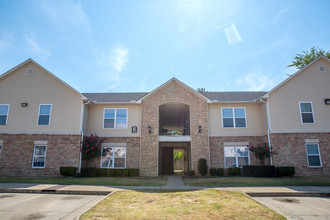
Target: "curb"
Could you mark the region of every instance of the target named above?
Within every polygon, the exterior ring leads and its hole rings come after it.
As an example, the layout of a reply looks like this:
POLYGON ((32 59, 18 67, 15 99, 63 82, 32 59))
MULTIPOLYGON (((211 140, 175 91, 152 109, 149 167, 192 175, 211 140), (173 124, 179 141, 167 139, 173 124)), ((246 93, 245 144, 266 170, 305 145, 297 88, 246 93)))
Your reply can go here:
POLYGON ((45 190, 33 189, 0 189, 0 193, 32 193, 51 194, 62 194, 81 195, 107 195, 111 193, 113 191, 91 191, 73 190, 51 190, 43 189, 45 190))
POLYGON ((251 197, 330 197, 330 193, 324 193, 306 192, 253 192, 249 193, 244 193, 251 197))

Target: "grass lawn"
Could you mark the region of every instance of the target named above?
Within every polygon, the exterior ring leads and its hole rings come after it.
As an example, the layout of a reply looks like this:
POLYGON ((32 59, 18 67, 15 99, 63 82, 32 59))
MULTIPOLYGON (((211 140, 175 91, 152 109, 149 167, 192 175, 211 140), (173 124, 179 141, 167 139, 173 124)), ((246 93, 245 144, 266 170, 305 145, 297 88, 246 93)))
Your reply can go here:
POLYGON ((208 186, 212 187, 221 186, 330 186, 330 177, 281 177, 265 178, 249 177, 233 176, 231 177, 185 177, 184 180, 185 185, 196 186, 208 186))
POLYGON ((75 185, 107 185, 128 186, 162 186, 166 185, 167 181, 167 177, 103 177, 83 178, 61 177, 0 177, 0 182, 5 183, 35 183, 52 184, 75 185))
POLYGON ((222 191, 214 189, 206 189, 208 190, 188 191, 171 191, 151 190, 129 191, 118 191, 99 203, 90 210, 82 215, 80 219, 157 219, 285 219, 284 217, 265 207, 241 193, 222 191))

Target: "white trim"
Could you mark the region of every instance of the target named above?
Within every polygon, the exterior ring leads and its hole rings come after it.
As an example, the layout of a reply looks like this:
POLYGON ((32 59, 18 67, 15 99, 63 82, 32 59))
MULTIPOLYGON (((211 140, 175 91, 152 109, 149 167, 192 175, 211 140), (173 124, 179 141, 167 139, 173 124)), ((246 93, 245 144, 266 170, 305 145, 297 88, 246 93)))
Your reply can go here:
POLYGON ((307 157, 308 167, 315 168, 317 168, 322 167, 321 152, 320 154, 319 144, 317 143, 306 143, 305 145, 306 153, 307 157), (319 157, 320 165, 321 166, 310 166, 308 157, 310 156, 317 156, 319 157), (316 145, 318 149, 318 154, 308 154, 307 149, 307 145, 316 145))
POLYGON ((319 139, 305 139, 305 143, 319 143, 319 139))
POLYGON ((158 141, 161 142, 187 142, 191 141, 191 137, 190 135, 182 136, 169 136, 159 135, 158 137, 158 141))
POLYGON ((50 126, 51 122, 52 108, 52 104, 39 104, 39 108, 37 122, 37 126, 50 126), (49 120, 47 125, 39 125, 39 117, 42 115, 49 115, 47 114, 40 114, 40 110, 42 105, 50 105, 50 107, 49 120))
POLYGON ((127 158, 127 144, 125 143, 102 143, 101 148, 100 166, 100 168, 113 169, 124 169, 126 168, 127 158), (110 167, 104 167, 102 166, 103 154, 103 148, 111 148, 113 149, 112 160, 112 166, 110 167), (115 167, 115 158, 116 160, 115 153, 115 149, 117 148, 125 148, 125 157, 116 157, 119 158, 123 158, 125 159, 125 163, 124 167, 115 167))
POLYGON ((301 122, 301 124, 310 124, 315 124, 315 117, 313 107, 313 105, 311 101, 299 101, 299 107, 301 122), (305 123, 303 121, 302 113, 311 113, 313 117, 313 123, 309 123, 305 122, 305 123), (310 103, 311 105, 311 110, 313 111, 309 112, 302 112, 301 109, 301 104, 302 104, 304 103, 310 103))
POLYGON ((32 161, 32 168, 42 169, 45 168, 46 162, 47 148, 47 145, 41 144, 35 144, 34 147, 32 161), (44 146, 46 147, 45 150, 44 161, 44 165, 43 167, 35 166, 34 165, 35 151, 36 146, 44 146))
POLYGON ((249 142, 224 142, 223 145, 226 146, 248 146, 249 144, 249 142))
POLYGON ((3 140, 0 140, 0 144, 3 144, 3 140))
MULTIPOLYGON (((81 135, 80 132, 64 132, 66 133, 58 132, 43 132, 45 131, 37 132, 25 132, 9 131, 1 131, 1 134, 40 134, 57 135, 81 135)), ((39 130, 38 128, 37 130, 39 130)))
MULTIPOLYGON (((7 125, 8 121, 10 108, 10 104, 0 104, 0 106, 8 106, 6 117, 6 121, 4 125, 0 125, 1 126, 7 125)), ((5 114, 0 114, 3 115, 5 114)))
POLYGON ((47 145, 48 141, 34 141, 34 145, 47 145))
POLYGON ((128 108, 104 108, 103 115, 103 129, 127 129, 128 127, 128 108), (108 110, 113 110, 115 111, 114 120, 114 128, 105 128, 104 126, 104 122, 106 118, 105 117, 105 111, 108 110), (119 110, 120 109, 126 109, 126 121, 125 128, 117 128, 117 110, 119 110))
POLYGON ((247 116, 246 107, 221 107, 221 118, 222 128, 226 129, 229 128, 227 129, 238 128, 247 128, 247 116), (244 118, 242 117, 235 117, 235 109, 244 109, 244 113, 245 117, 244 116, 245 122, 245 127, 236 127, 236 124, 235 119, 244 118), (225 118, 232 118, 233 120, 233 127, 224 127, 223 119, 225 118), (231 109, 232 111, 233 117, 224 117, 223 114, 223 109, 231 109))
POLYGON ((272 133, 330 133, 330 130, 328 129, 316 129, 312 128, 310 129, 303 129, 297 130, 299 129, 285 130, 281 129, 279 130, 272 130, 272 133))
MULTIPOLYGON (((224 161, 224 167, 226 168, 230 168, 232 167, 227 167, 226 165, 226 161, 225 148, 228 147, 234 147, 235 151, 235 159, 236 167, 239 167, 238 164, 239 166, 238 162, 237 149, 238 147, 246 147, 247 149, 248 157, 247 155, 248 161, 248 165, 250 165, 250 157, 249 150, 246 144, 245 146, 244 145, 242 146, 238 145, 234 146, 228 146, 224 145, 223 149, 224 161)), ((246 158, 246 157, 247 156, 243 157, 246 158)))

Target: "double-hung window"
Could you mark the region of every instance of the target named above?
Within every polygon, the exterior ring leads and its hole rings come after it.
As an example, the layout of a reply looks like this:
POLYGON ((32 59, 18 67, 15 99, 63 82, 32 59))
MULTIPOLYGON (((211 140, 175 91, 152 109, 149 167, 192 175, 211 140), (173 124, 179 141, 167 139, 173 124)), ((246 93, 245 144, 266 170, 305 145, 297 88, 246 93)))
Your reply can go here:
POLYGON ((224 128, 246 128, 246 117, 245 108, 222 108, 222 124, 224 128))
POLYGON ((309 167, 322 167, 321 158, 319 149, 319 145, 316 143, 308 143, 307 145, 306 143, 306 148, 308 164, 309 167))
POLYGON ((39 108, 38 125, 49 125, 50 123, 51 114, 52 106, 51 104, 40 104, 39 108))
POLYGON ((249 150, 247 146, 225 146, 224 148, 225 166, 226 168, 235 167, 241 167, 244 165, 249 165, 249 150))
POLYGON ((108 108, 104 109, 104 119, 103 128, 127 128, 127 109, 125 108, 121 109, 121 108, 114 109, 116 108, 106 109, 108 108))
POLYGON ((32 164, 32 168, 43 168, 45 167, 46 155, 47 149, 47 145, 36 145, 34 146, 33 159, 32 164))
POLYGON ((8 104, 0 104, 0 125, 6 125, 8 120, 8 117, 10 105, 8 104))
POLYGON ((314 122, 314 116, 313 111, 312 102, 299 102, 300 111, 301 117, 301 122, 304 124, 313 124, 314 122))
POLYGON ((101 168, 126 168, 126 144, 123 144, 119 143, 117 144, 102 144, 101 157, 101 168))

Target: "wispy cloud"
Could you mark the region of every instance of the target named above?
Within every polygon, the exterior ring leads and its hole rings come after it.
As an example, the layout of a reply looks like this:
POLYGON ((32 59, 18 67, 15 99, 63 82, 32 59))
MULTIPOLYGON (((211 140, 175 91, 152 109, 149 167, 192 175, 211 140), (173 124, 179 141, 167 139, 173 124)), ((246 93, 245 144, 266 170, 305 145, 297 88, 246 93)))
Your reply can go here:
POLYGON ((32 35, 25 34, 24 36, 26 43, 27 48, 29 53, 30 53, 34 56, 35 56, 39 59, 47 59, 50 54, 51 53, 47 50, 42 48, 37 41, 32 35))
POLYGON ((275 41, 268 44, 270 46, 263 47, 257 50, 250 53, 249 56, 259 56, 268 53, 273 50, 277 48, 285 45, 288 46, 292 44, 293 42, 292 38, 289 36, 285 36, 275 41))
POLYGON ((241 78, 236 81, 236 84, 245 90, 252 91, 262 91, 269 90, 275 86, 275 81, 260 71, 255 71, 257 72, 252 72, 241 78))
POLYGON ((224 31, 226 35, 229 45, 232 45, 242 41, 242 39, 234 23, 232 23, 229 27, 225 28, 224 31))
POLYGON ((82 6, 80 2, 75 1, 71 0, 68 0, 64 1, 41 1, 41 6, 45 13, 54 24, 60 28, 77 28, 86 31, 90 32, 90 22, 88 17, 84 11, 82 6))
POLYGON ((282 15, 291 9, 291 7, 286 7, 288 8, 281 9, 274 17, 267 21, 264 21, 266 22, 262 25, 268 25, 272 23, 277 21, 282 15))

